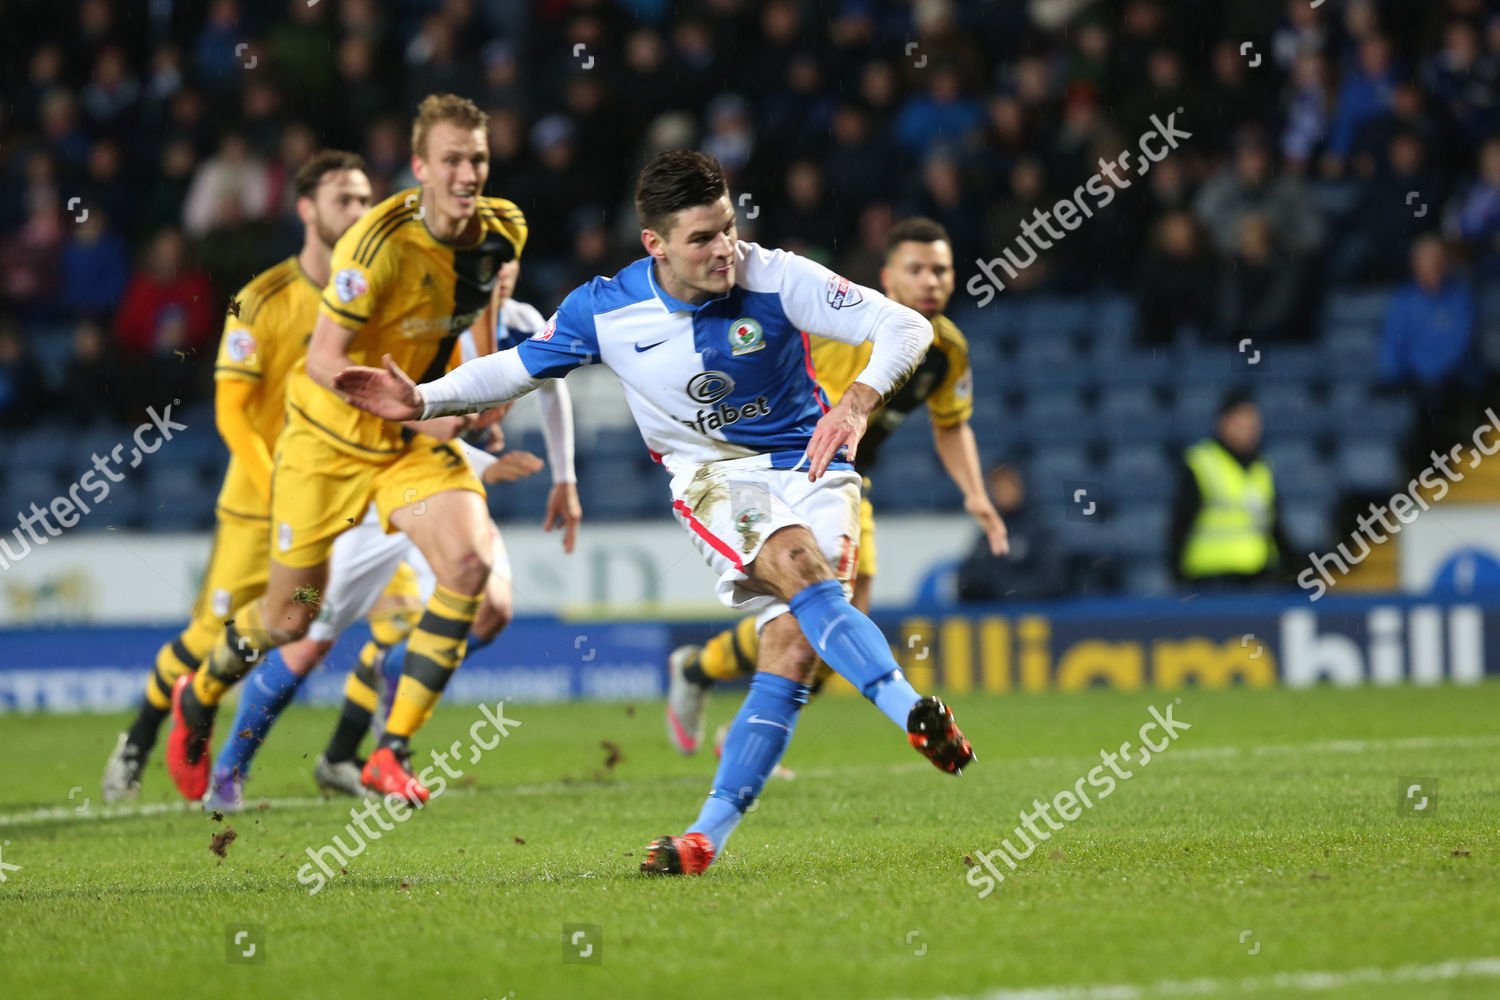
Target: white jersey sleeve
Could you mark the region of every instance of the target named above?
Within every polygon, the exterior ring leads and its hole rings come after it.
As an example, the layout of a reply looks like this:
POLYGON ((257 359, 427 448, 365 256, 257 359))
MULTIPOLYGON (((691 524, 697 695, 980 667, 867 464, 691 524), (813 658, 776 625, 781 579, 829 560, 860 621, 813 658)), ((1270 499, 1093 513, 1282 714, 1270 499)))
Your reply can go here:
POLYGON ((739 270, 751 278, 752 285, 776 291, 787 318, 805 332, 850 344, 873 341, 874 346, 866 369, 854 380, 867 384, 883 398, 896 389, 912 374, 932 342, 932 325, 917 312, 891 300, 874 289, 852 282, 810 259, 784 250, 769 250, 752 243, 741 243, 739 270))

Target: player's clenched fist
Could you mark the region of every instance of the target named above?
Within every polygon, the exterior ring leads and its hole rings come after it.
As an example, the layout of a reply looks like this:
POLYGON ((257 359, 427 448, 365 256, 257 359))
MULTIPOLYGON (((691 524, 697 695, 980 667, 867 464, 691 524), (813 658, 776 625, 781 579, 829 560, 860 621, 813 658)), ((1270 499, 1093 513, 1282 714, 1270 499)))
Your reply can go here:
POLYGON ((388 354, 383 357, 384 369, 361 366, 354 366, 344 369, 332 377, 332 388, 350 405, 390 421, 406 421, 419 419, 423 411, 423 402, 415 384, 388 354))

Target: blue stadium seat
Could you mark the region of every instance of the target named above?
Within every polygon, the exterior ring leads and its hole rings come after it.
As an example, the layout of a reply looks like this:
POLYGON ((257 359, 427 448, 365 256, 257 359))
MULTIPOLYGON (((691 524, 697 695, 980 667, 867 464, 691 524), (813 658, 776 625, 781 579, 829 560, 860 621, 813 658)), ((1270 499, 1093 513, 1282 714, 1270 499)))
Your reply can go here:
MULTIPOLYGON (((1283 530, 1290 540, 1299 547, 1299 553, 1290 554, 1294 556, 1306 551, 1322 551, 1332 543, 1332 519, 1327 505, 1302 503, 1296 504, 1284 503, 1281 508, 1283 520, 1283 530)), ((1283 553, 1284 560, 1289 554, 1283 553)))
POLYGON ((199 529, 212 523, 214 497, 203 490, 196 476, 170 475, 154 475, 143 492, 145 509, 143 513, 146 529, 154 531, 182 531, 199 529))
POLYGON ((1071 337, 1053 333, 1039 333, 1022 339, 1018 345, 1017 363, 1027 374, 1044 369, 1055 367, 1062 368, 1076 365, 1079 359, 1079 353, 1071 337))
POLYGON ((1174 590, 1174 582, 1163 558, 1141 560, 1133 559, 1126 563, 1124 577, 1124 590, 1132 596, 1145 597, 1167 596, 1174 590))
POLYGON ((1285 379, 1277 374, 1274 380, 1258 379, 1253 381, 1254 397, 1260 409, 1265 434, 1268 439, 1276 439, 1312 435, 1322 428, 1326 419, 1326 411, 1310 385, 1285 379))
POLYGON ((1414 417, 1413 405, 1408 399, 1385 396, 1374 396, 1366 399, 1358 408, 1333 411, 1333 421, 1340 436, 1346 439, 1382 440, 1392 442, 1399 441, 1411 428, 1414 417))
POLYGON ((1390 304, 1392 293, 1384 290, 1368 291, 1332 290, 1325 297, 1322 318, 1325 328, 1351 325, 1378 328, 1384 319, 1390 304))
POLYGON ((1121 384, 1102 391, 1096 412, 1103 439, 1115 446, 1147 443, 1158 444, 1170 433, 1175 422, 1169 411, 1160 404, 1152 391, 1146 387, 1121 384))
POLYGON ((1349 441, 1340 447, 1336 462, 1340 484, 1345 489, 1363 492, 1383 492, 1395 489, 1406 481, 1395 446, 1387 443, 1370 441, 1349 441))
POLYGON ((1293 503, 1309 501, 1323 503, 1331 500, 1337 488, 1336 470, 1306 438, 1292 438, 1267 443, 1264 453, 1272 468, 1278 495, 1283 501, 1293 503))
POLYGON ((1167 502, 1176 489, 1176 469, 1167 459, 1161 448, 1152 446, 1133 446, 1116 449, 1110 456, 1105 470, 1111 496, 1127 502, 1167 502))
POLYGON ((88 463, 76 470, 72 444, 74 436, 62 428, 51 426, 40 426, 17 436, 6 451, 8 468, 12 471, 24 469, 43 470, 73 477, 80 475, 88 463))
POLYGON ((1037 297, 1028 302, 1020 317, 1023 340, 1049 340, 1058 339, 1069 340, 1092 324, 1094 309, 1089 301, 1073 298, 1037 297))

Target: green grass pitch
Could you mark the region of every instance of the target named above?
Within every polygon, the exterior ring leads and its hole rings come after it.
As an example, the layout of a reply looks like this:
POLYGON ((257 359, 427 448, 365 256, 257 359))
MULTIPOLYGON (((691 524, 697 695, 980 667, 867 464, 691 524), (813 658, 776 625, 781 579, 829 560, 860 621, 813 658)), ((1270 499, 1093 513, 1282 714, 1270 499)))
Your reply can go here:
MULTIPOLYGON (((953 698, 981 761, 957 781, 932 769, 870 705, 827 696, 806 709, 787 759, 797 778, 773 782, 708 875, 690 879, 645 878, 636 871, 650 837, 684 829, 709 787, 713 757, 680 758, 665 745, 660 704, 505 705, 520 725, 427 809, 370 844, 315 896, 296 878, 307 848, 325 845, 349 820, 349 801, 318 801, 309 774, 334 713, 296 707, 273 734, 251 787, 251 810, 224 820, 237 834, 222 860, 208 848, 225 824, 176 806, 159 759, 149 768, 141 808, 120 816, 98 805, 98 774, 123 720, 103 717, 0 717, 7 777, 0 784, 1 861, 0 946, 8 998, 438 997, 447 1000, 560 997, 1119 998, 1164 996, 1489 997, 1500 995, 1500 865, 1500 687, 1182 691, 1174 715, 1192 730, 1036 850, 984 900, 966 880, 966 856, 998 847, 1033 801, 1069 788, 1175 696, 1151 691, 953 698), (1399 813, 1400 781, 1436 779, 1426 811, 1399 813), (565 925, 593 926, 570 952, 565 925)), ((467 739, 477 709, 445 706, 421 734, 418 751, 467 739)), ((724 693, 713 703, 711 725, 732 715, 740 696, 724 693)))

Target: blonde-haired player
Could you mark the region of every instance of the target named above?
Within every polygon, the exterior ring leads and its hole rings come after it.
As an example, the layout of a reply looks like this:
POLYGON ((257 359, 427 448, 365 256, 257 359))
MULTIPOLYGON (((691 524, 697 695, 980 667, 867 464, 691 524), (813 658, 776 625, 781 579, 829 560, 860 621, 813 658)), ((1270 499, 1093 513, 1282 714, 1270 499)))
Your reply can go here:
MULTIPOLYGON (((427 719, 463 655, 493 561, 483 487, 456 447, 409 427, 357 411, 329 388, 333 375, 353 364, 378 364, 388 355, 404 368, 436 376, 445 371, 455 342, 487 307, 500 266, 519 257, 527 237, 527 222, 512 202, 482 195, 489 167, 487 116, 468 100, 452 95, 430 95, 421 103, 412 132, 412 170, 422 186, 393 194, 347 232, 333 249, 331 281, 323 296, 305 362, 291 375, 286 427, 279 444, 272 502, 272 564, 264 598, 238 608, 190 684, 178 679, 173 698, 174 723, 166 756, 180 792, 196 798, 206 789, 211 766, 208 749, 216 707, 226 691, 271 649, 304 636, 316 616, 334 539, 361 520, 372 501, 387 531, 405 531, 431 567, 437 582, 409 642, 400 685, 380 744, 363 768, 363 781, 371 790, 425 803, 428 791, 410 770, 410 737, 427 719)), ((557 484, 548 501, 548 522, 565 525, 567 549, 579 515, 576 486, 557 484)), ((476 417, 459 417, 462 427, 476 426, 476 417)))

